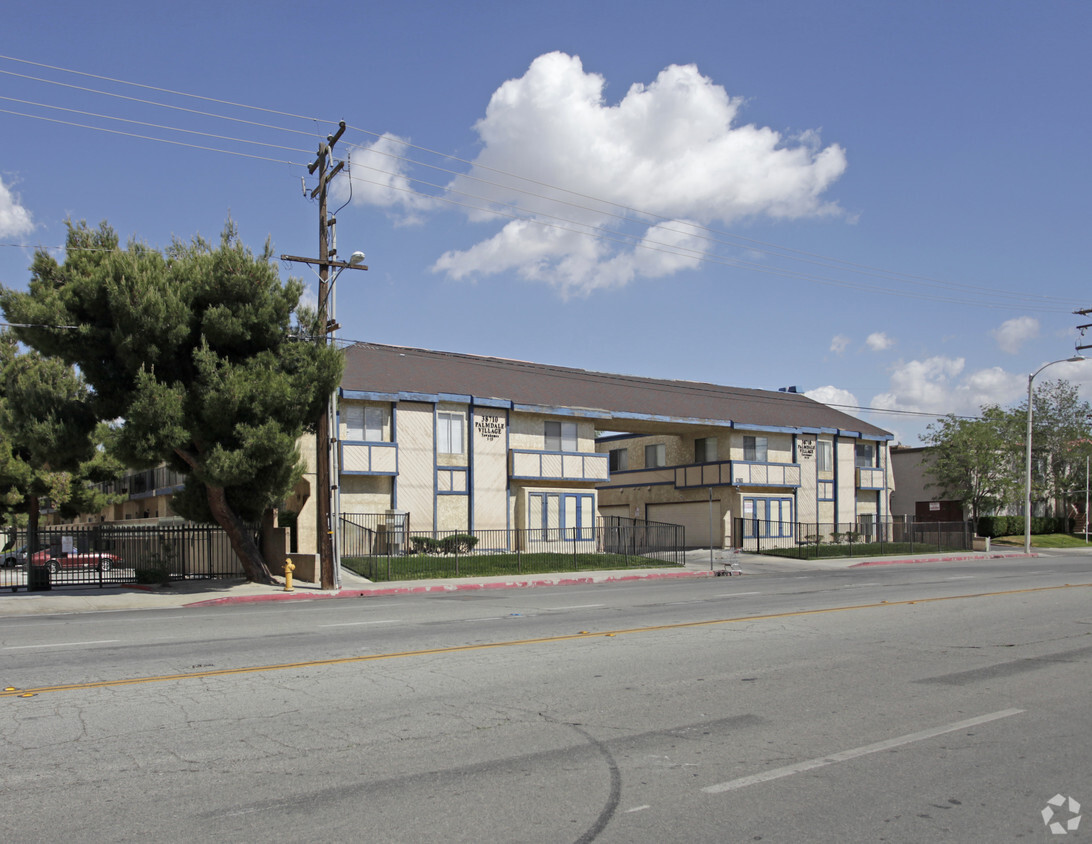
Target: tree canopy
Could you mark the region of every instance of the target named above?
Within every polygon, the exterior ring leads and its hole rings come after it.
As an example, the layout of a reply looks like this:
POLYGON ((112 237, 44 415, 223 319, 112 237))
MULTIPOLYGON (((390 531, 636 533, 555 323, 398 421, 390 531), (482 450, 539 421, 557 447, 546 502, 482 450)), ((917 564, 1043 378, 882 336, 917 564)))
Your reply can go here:
MULTIPOLYGON (((991 511, 1022 504, 1026 477, 1026 423, 1027 401, 1010 409, 1002 409, 996 405, 984 406, 979 419, 967 419, 949 415, 928 426, 924 440, 931 448, 925 470, 933 479, 933 485, 948 497, 961 501, 975 519, 991 511)), ((1046 501, 1050 510, 1084 484, 1085 457, 1092 449, 1091 406, 1079 398, 1076 387, 1064 381, 1049 381, 1037 386, 1033 396, 1033 428, 1032 501, 1046 501)))
POLYGON ((122 468, 106 447, 111 434, 108 426, 97 423, 90 406, 90 394, 81 376, 70 366, 32 351, 23 353, 10 332, 0 333, 0 515, 9 518, 19 515, 27 516, 31 543, 35 545, 39 499, 46 498, 65 516, 101 509, 112 499, 94 485, 114 477, 122 468))
POLYGON ((215 521, 225 528, 249 578, 271 583, 271 574, 247 528, 284 499, 302 473, 298 438, 313 427, 340 378, 343 358, 334 348, 315 343, 314 315, 298 309, 303 286, 296 278, 282 282, 269 244, 256 256, 240 242, 234 225, 227 224, 216 247, 200 238, 174 242, 162 253, 132 240, 123 250, 114 231, 105 222, 97 228, 69 223, 64 263, 41 251, 35 255, 28 292, 0 289, 0 304, 20 339, 42 353, 78 367, 91 389, 90 406, 99 420, 115 420, 118 455, 135 469, 165 462, 187 476, 185 489, 172 502, 175 511, 197 521, 215 521))

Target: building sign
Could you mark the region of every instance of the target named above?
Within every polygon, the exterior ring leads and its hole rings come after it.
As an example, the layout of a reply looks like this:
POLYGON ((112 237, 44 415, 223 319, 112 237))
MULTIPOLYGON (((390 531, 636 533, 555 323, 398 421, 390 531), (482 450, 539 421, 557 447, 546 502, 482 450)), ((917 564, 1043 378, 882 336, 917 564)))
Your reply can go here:
POLYGON ((806 460, 811 460, 814 456, 817 442, 813 439, 799 439, 797 444, 798 458, 806 460))
POLYGON ((475 427, 479 436, 488 440, 494 440, 504 434, 506 421, 504 417, 499 415, 478 416, 475 422, 475 427))

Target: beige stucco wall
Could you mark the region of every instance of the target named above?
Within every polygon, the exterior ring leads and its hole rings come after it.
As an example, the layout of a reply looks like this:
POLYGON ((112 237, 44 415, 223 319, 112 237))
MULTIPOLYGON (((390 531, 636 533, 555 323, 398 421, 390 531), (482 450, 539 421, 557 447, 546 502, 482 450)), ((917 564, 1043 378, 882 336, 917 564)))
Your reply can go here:
POLYGON ((471 480, 474 512, 473 525, 476 530, 498 530, 507 528, 507 452, 509 429, 509 413, 505 410, 489 408, 475 408, 471 428, 474 462, 471 480))

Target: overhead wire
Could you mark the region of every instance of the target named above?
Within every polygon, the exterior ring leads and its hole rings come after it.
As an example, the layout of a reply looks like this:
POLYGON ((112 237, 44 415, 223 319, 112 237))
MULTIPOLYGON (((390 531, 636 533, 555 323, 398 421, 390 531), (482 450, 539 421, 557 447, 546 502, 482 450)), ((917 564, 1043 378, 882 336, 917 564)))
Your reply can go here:
MULTIPOLYGON (((1043 307, 1044 300, 1072 304, 1071 300, 1019 293, 896 272, 731 234, 687 220, 687 230, 662 226, 660 230, 726 246, 748 248, 767 255, 875 277, 897 283, 952 290, 957 289, 1011 299, 1011 303, 964 299, 894 290, 887 287, 849 282, 714 254, 702 249, 695 249, 593 225, 542 211, 523 209, 518 213, 497 208, 495 199, 466 194, 450 185, 436 185, 400 172, 360 165, 386 176, 428 186, 445 193, 469 196, 489 205, 473 206, 386 182, 356 180, 483 213, 548 226, 539 217, 563 221, 563 229, 599 239, 695 260, 810 282, 905 297, 999 309, 1017 306, 1047 312, 1061 312, 1061 308, 1043 307)), ((564 205, 623 222, 655 220, 677 226, 680 221, 465 159, 411 143, 389 133, 380 133, 354 126, 355 131, 411 149, 441 157, 473 168, 598 204, 596 208, 487 179, 368 146, 346 144, 376 154, 543 201, 564 205), (624 213, 608 211, 603 207, 618 208, 624 213)), ((314 122, 316 118, 99 75, 1 55, 1 59, 163 93, 314 122)), ((98 90, 0 69, 1 73, 88 92, 262 128, 313 136, 310 132, 98 90)), ((302 163, 67 121, 0 108, 0 112, 136 138, 294 166, 302 163)), ((93 116, 236 142, 303 152, 291 147, 103 115, 93 116)), ((93 114, 36 102, 37 106, 93 114)))

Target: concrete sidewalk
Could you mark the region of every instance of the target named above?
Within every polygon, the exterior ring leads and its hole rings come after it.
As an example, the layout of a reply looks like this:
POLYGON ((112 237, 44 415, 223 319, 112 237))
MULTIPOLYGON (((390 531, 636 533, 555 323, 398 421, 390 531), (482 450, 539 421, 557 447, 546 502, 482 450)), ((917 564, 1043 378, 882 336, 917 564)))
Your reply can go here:
POLYGON ((296 580, 293 592, 285 592, 282 586, 269 586, 238 580, 204 580, 177 582, 168 587, 136 586, 102 588, 59 587, 49 591, 31 592, 0 592, 0 618, 21 616, 186 607, 293 600, 318 600, 494 589, 524 588, 710 577, 729 573, 740 575, 795 571, 822 571, 864 566, 952 562, 989 559, 1027 559, 1022 550, 918 555, 898 557, 797 560, 742 553, 706 549, 686 552, 683 566, 546 574, 421 580, 373 583, 343 568, 341 589, 326 592, 314 584, 296 580))

